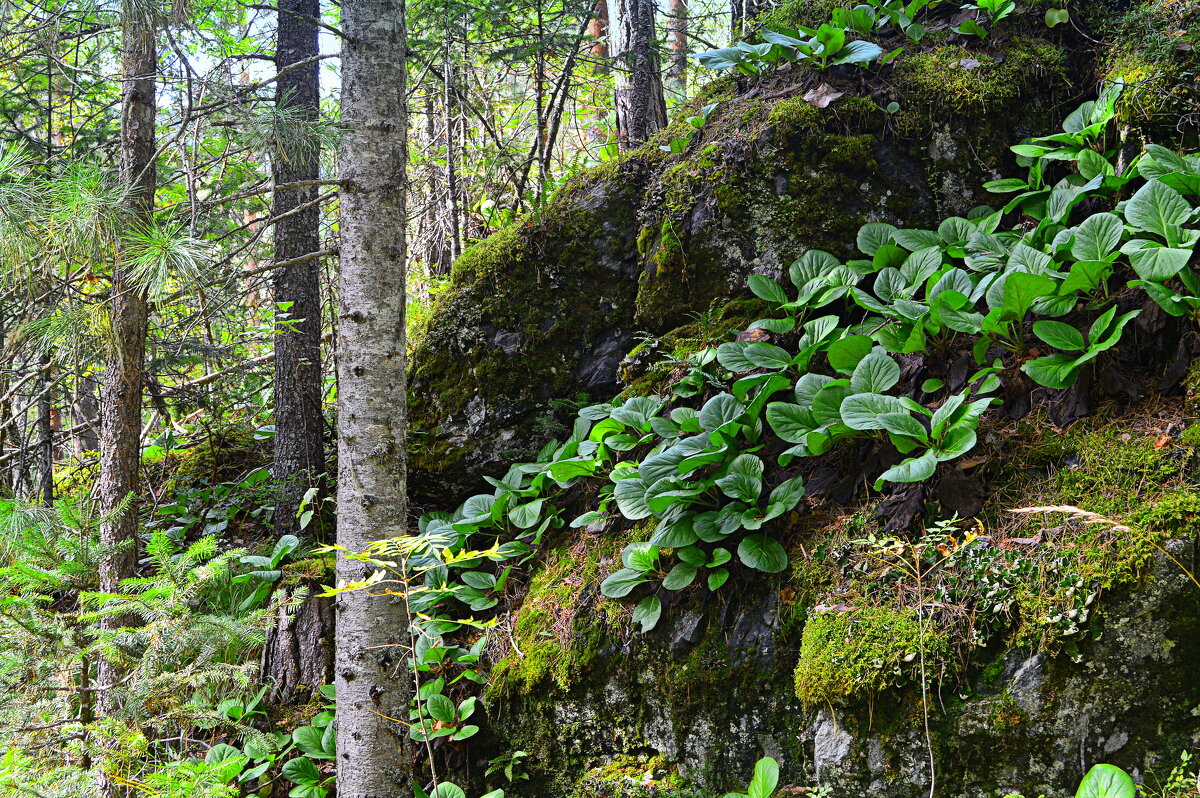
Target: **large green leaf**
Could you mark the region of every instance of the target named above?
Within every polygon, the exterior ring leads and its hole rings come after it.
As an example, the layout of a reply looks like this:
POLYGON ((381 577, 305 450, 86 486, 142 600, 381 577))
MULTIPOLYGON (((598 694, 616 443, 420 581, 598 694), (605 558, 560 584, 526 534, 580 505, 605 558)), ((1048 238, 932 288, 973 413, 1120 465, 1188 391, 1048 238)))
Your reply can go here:
POLYGON ((1077 369, 1075 365, 1075 356, 1062 353, 1055 353, 1051 355, 1030 360, 1021 366, 1021 370, 1039 384, 1054 389, 1064 389, 1073 385, 1077 376, 1077 369))
POLYGON ((313 760, 307 757, 302 756, 291 759, 281 769, 282 775, 292 783, 303 785, 316 785, 321 781, 321 776, 316 764, 313 760))
POLYGON ((610 598, 621 598, 629 594, 635 587, 648 581, 648 577, 642 572, 627 568, 622 568, 611 575, 601 583, 601 594, 610 598))
POLYGON ((795 387, 796 401, 803 407, 811 406, 814 399, 821 389, 835 381, 835 378, 820 374, 812 373, 806 373, 797 380, 795 387))
POLYGON ((640 624, 642 633, 650 631, 656 626, 661 616, 662 610, 661 600, 656 596, 651 596, 642 600, 634 609, 632 621, 640 624))
POLYGON ((679 590, 691 585, 695 578, 697 573, 697 567, 688 563, 680 562, 675 565, 663 580, 663 587, 668 590, 679 590))
POLYGON ((659 555, 659 548, 647 542, 635 542, 627 545, 622 551, 621 556, 623 565, 628 568, 644 572, 653 569, 657 563, 659 555))
POLYGON ((1192 215, 1192 208, 1179 193, 1158 180, 1150 180, 1125 203, 1124 211, 1126 219, 1133 226, 1156 234, 1166 239, 1172 229, 1183 225, 1192 215))
POLYGON ((863 335, 852 335, 838 340, 829 345, 827 356, 831 367, 842 374, 851 374, 859 362, 871 352, 873 347, 873 342, 870 337, 863 335))
POLYGON ((1130 260, 1135 272, 1143 279, 1161 283, 1170 279, 1180 272, 1187 264, 1192 255, 1191 250, 1152 246, 1134 250, 1129 253, 1130 260))
POLYGON ((764 468, 762 460, 753 454, 742 454, 735 458, 729 466, 725 475, 716 480, 716 484, 727 497, 750 503, 756 503, 761 493, 762 487, 762 476, 764 468))
POLYGON ((747 345, 742 355, 758 368, 777 369, 785 369, 791 364, 792 354, 780 347, 763 342, 754 342, 747 345))
POLYGON ((860 228, 857 235, 857 245, 859 250, 869 256, 873 256, 882 246, 891 243, 893 233, 896 229, 893 225, 882 223, 867 223, 860 228))
MULTIPOLYGON (((326 750, 323 745, 323 730, 312 726, 301 726, 294 730, 292 736, 297 748, 311 758, 333 759, 334 752, 326 750)), ((451 720, 453 713, 453 706, 451 702, 451 720)))
POLYGON ((765 413, 767 422, 779 438, 789 443, 799 443, 803 442, 808 433, 820 425, 815 420, 810 410, 794 403, 776 402, 768 404, 765 413))
POLYGON ((449 698, 441 694, 435 694, 430 696, 427 702, 427 707, 428 713, 433 719, 443 723, 453 723, 456 718, 455 706, 449 698))
POLYGON ((894 387, 899 381, 901 374, 900 366, 892 357, 881 351, 874 351, 860 360, 851 377, 851 389, 857 393, 882 393, 894 387))
POLYGON ((764 300, 778 304, 785 304, 788 300, 787 295, 779 284, 767 277, 754 274, 748 278, 749 287, 754 294, 764 300))
POLYGON ((626 518, 632 520, 639 520, 650 516, 652 512, 645 500, 647 487, 639 476, 632 476, 621 480, 615 484, 614 495, 619 509, 626 518))
POLYGON ((749 798, 771 798, 775 791, 778 784, 779 770, 777 762, 772 757, 764 757, 756 763, 754 775, 748 789, 749 798))
POLYGON ((1136 787, 1131 777, 1123 769, 1107 764, 1097 764, 1090 769, 1081 782, 1075 798, 1136 798, 1136 787))
POLYGON ((1006 317, 1016 320, 1023 319, 1034 302, 1041 297, 1049 295, 1054 292, 1056 286, 1053 280, 1045 276, 1022 272, 1008 274, 1004 280, 1001 307, 1006 317))
POLYGON ((543 504, 543 499, 536 499, 536 500, 523 504, 516 505, 509 510, 508 515, 509 520, 517 527, 521 529, 527 529, 533 527, 539 520, 543 504))
POLYGON ((1036 336, 1046 343, 1058 349, 1068 351, 1084 350, 1085 346, 1083 335, 1073 326, 1057 321, 1042 320, 1034 322, 1033 329, 1036 336))
POLYGON ((725 428, 737 420, 745 410, 745 406, 729 393, 721 393, 707 401, 700 411, 699 420, 701 425, 704 430, 711 433, 725 428))
POLYGON ((926 480, 934 474, 938 461, 933 451, 929 451, 918 457, 909 458, 881 474, 874 486, 879 490, 884 482, 894 482, 898 483, 919 482, 926 480))
POLYGON ((853 430, 872 430, 885 429, 879 418, 884 414, 906 412, 904 405, 899 398, 876 393, 859 393, 845 398, 840 407, 841 421, 853 430))
POLYGON ((1102 261, 1119 246, 1124 227, 1120 218, 1113 213, 1099 213, 1089 217, 1077 228, 1071 250, 1072 255, 1076 260, 1091 261, 1102 261))
POLYGON ((765 535, 755 534, 743 539, 738 548, 737 552, 740 560, 749 567, 767 573, 777 573, 786 570, 788 560, 786 552, 778 541, 765 535))

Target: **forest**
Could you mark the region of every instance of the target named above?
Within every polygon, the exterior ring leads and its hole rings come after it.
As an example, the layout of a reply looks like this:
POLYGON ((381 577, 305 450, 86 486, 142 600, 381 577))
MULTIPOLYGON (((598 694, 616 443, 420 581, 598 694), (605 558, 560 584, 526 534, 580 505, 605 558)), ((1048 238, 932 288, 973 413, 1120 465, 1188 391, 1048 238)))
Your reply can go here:
POLYGON ((6 0, 0 8, 0 715, 0 798, 1183 798, 1200 796, 1200 25, 1197 0, 6 0))

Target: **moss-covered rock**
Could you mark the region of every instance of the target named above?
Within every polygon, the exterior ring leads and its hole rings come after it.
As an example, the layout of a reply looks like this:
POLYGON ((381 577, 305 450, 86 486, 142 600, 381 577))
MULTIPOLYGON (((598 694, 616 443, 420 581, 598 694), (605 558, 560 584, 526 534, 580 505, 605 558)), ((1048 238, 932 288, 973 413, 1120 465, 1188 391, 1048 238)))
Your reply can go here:
POLYGON ((877 97, 858 94, 853 75, 830 76, 847 94, 821 110, 800 99, 816 77, 799 72, 798 81, 761 98, 762 91, 732 77, 718 79, 699 102, 719 103, 682 155, 665 153, 659 146, 690 131, 682 116, 640 149, 573 180, 540 214, 518 221, 470 249, 454 266, 452 284, 439 298, 410 370, 410 483, 417 506, 445 506, 462 497, 480 476, 535 452, 546 439, 562 431, 563 403, 607 398, 620 390, 616 367, 632 348, 639 330, 660 336, 688 323, 714 301, 747 298, 746 277, 754 272, 780 278, 787 264, 811 247, 849 256, 859 225, 872 220, 919 227, 933 223, 939 210, 965 211, 980 201, 977 187, 1009 163, 1007 144, 1058 123, 1057 93, 1063 82, 1062 53, 1048 42, 1026 36, 992 47, 968 77, 948 76, 959 50, 948 45, 913 53, 897 69, 897 91, 912 97, 907 114, 940 124, 934 133, 889 120, 877 97), (939 100, 946 84, 961 86, 954 109, 939 100))

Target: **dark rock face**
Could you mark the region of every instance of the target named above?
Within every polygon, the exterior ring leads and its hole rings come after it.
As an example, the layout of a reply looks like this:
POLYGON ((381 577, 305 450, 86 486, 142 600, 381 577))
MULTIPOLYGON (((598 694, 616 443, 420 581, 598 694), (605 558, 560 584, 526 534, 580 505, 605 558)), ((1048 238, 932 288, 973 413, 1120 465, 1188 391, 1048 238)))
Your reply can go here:
POLYGON ((1193 571, 1196 550, 1192 541, 1171 541, 1166 548, 1180 565, 1158 554, 1137 589, 1108 597, 1095 629, 1100 638, 1082 644, 1075 659, 1007 649, 982 658, 963 681, 946 684, 930 697, 929 740, 925 736, 919 689, 911 685, 850 706, 806 707, 795 698, 790 683, 796 656, 776 592, 675 612, 649 637, 620 644, 611 640, 566 689, 547 683, 535 691, 494 698, 489 708, 508 746, 535 753, 539 778, 516 796, 572 796, 577 783, 587 783, 589 796, 616 798, 631 794, 626 780, 605 783, 594 776, 611 762, 633 760, 670 768, 705 795, 718 795, 746 780, 757 757, 770 754, 783 764, 783 784, 825 786, 835 798, 912 798, 930 794, 930 740, 936 765, 936 795, 946 798, 997 798, 1008 793, 1070 795, 1089 766, 1104 761, 1124 766, 1140 780, 1151 770, 1160 777, 1170 772, 1180 752, 1200 742, 1200 593, 1179 565, 1193 571))

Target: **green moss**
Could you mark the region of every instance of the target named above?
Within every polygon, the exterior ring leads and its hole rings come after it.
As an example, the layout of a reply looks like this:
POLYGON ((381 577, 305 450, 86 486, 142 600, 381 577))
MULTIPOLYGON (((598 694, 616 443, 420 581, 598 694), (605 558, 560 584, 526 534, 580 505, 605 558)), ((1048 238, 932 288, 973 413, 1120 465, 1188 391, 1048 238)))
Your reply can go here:
POLYGON ((1015 36, 1002 53, 991 54, 956 46, 943 46, 902 56, 896 66, 896 89, 901 107, 896 119, 899 128, 910 135, 929 129, 931 124, 960 118, 965 114, 981 117, 1003 108, 1010 108, 1013 101, 1035 87, 1041 100, 1050 100, 1056 89, 1066 87, 1067 53, 1062 47, 1041 39, 1015 36))
POLYGON ((810 617, 804 629, 799 662, 795 671, 796 696, 809 705, 843 700, 855 696, 871 695, 913 676, 923 649, 927 672, 935 672, 950 649, 945 634, 939 630, 927 628, 914 608, 864 607, 843 612, 829 611, 810 617))
POLYGON ((1138 528, 1170 537, 1183 537, 1195 534, 1200 522, 1200 495, 1190 489, 1176 489, 1165 494, 1135 511, 1132 515, 1134 523, 1138 528))
POLYGON ((1153 138, 1158 134, 1169 135, 1173 141, 1184 127, 1194 140, 1196 128, 1190 116, 1200 96, 1196 80, 1197 71, 1200 67, 1200 44, 1195 35, 1200 28, 1200 3, 1195 0, 1145 0, 1130 5, 1124 13, 1116 16, 1097 15, 1095 22, 1098 34, 1115 45, 1103 51, 1100 69, 1101 76, 1108 81, 1122 76, 1128 85, 1117 105, 1118 118, 1124 124, 1139 129, 1153 138))
POLYGON ((620 374, 628 395, 648 395, 666 392, 675 381, 684 376, 684 369, 689 357, 700 350, 718 345, 733 338, 755 321, 770 314, 771 307, 760 299, 741 299, 730 301, 714 300, 706 311, 692 314, 694 321, 676 328, 665 334, 653 346, 651 342, 642 342, 630 352, 620 374))
POLYGON ((706 798, 705 794, 687 780, 679 776, 675 769, 661 755, 654 757, 620 755, 605 765, 589 770, 572 794, 572 798, 706 798))
POLYGON ((622 605, 614 602, 602 602, 587 613, 578 613, 583 588, 600 582, 602 561, 616 560, 626 536, 606 536, 601 538, 585 537, 570 548, 558 547, 545 553, 513 618, 512 650, 495 665, 486 695, 497 696, 513 691, 528 693, 548 682, 562 689, 569 688, 573 679, 597 656, 609 627, 625 621, 629 611, 622 605))
POLYGON ((1180 438, 1182 444, 1192 448, 1200 447, 1200 423, 1193 423, 1185 429, 1180 438))
POLYGON ((830 21, 833 9, 844 6, 839 0, 785 0, 773 8, 760 14, 750 28, 755 30, 765 28, 777 30, 782 27, 793 28, 800 26, 813 27, 830 21))
POLYGON ((821 111, 811 104, 798 97, 790 97, 782 100, 774 104, 769 112, 768 119, 771 125, 784 128, 790 131, 803 127, 817 127, 821 125, 824 116, 821 111))
POLYGON ((231 427, 219 430, 196 442, 182 455, 177 458, 171 457, 164 461, 163 467, 171 470, 171 478, 164 483, 164 489, 168 494, 177 488, 199 485, 213 485, 238 479, 252 469, 268 464, 270 460, 269 450, 263 442, 256 440, 251 428, 231 427))

